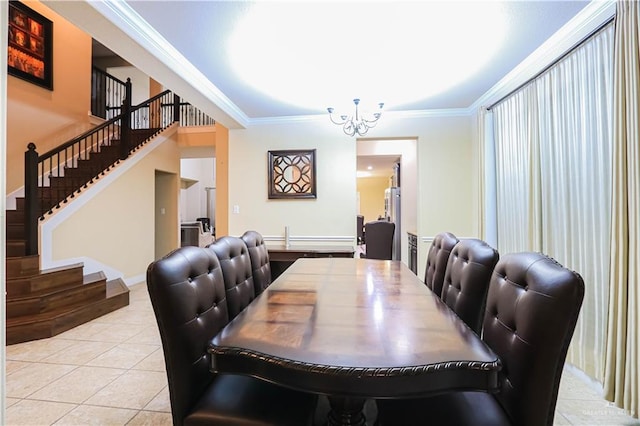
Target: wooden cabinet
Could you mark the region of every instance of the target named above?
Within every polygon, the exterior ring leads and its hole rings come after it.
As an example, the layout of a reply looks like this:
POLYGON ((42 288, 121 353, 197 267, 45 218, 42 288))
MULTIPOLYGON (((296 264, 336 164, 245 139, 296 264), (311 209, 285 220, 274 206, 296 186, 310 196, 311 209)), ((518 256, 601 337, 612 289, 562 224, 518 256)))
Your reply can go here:
POLYGON ((408 264, 409 268, 413 273, 417 275, 417 235, 411 232, 408 232, 408 236, 409 260, 408 264))
POLYGON ((354 257, 355 249, 351 246, 291 246, 287 247, 283 246, 268 246, 268 250, 271 270, 272 280, 274 280, 280 275, 296 260, 300 258, 316 258, 339 257, 345 257, 350 258, 354 257))

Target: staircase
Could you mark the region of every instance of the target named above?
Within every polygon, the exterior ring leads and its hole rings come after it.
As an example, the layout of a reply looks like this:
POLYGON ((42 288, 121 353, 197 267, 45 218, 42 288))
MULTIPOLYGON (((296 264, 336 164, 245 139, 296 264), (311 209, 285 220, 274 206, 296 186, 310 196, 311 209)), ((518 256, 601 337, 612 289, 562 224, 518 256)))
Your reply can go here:
MULTIPOLYGON (((53 336, 125 306, 129 305, 129 289, 121 279, 108 281, 102 272, 84 275, 82 263, 44 270, 39 269, 40 260, 38 255, 26 255, 25 198, 17 198, 15 210, 7 210, 6 219, 6 341, 9 345, 53 336)), ((66 167, 62 176, 50 177, 49 186, 37 188, 40 202, 39 216, 43 216, 67 203, 120 159, 119 140, 111 140, 111 145, 102 145, 99 150, 94 150, 84 159, 78 160, 75 167, 66 167)), ((131 137, 136 147, 154 136, 161 129, 132 130, 131 137)))
POLYGON ((50 337, 125 306, 129 305, 129 290, 121 279, 107 281, 103 272, 84 274, 82 263, 53 269, 41 270, 38 252, 38 222, 73 200, 84 189, 121 161, 140 148, 160 132, 175 123, 182 125, 214 125, 212 119, 187 103, 181 103, 178 96, 167 90, 135 106, 131 105, 131 81, 127 79, 122 107, 118 116, 109 119, 90 131, 73 139, 42 155, 38 154, 33 143, 29 144, 25 157, 25 198, 16 199, 16 210, 6 210, 6 343, 12 344, 50 337))

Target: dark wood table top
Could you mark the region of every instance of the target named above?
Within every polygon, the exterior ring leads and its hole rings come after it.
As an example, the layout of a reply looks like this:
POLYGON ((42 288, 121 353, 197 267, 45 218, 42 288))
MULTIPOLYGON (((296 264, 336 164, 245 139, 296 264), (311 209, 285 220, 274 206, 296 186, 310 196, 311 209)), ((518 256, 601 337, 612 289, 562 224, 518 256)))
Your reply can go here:
POLYGON ((402 262, 334 257, 298 260, 214 338, 210 350, 212 357, 212 371, 247 374, 297 389, 329 395, 392 398, 422 395, 456 389, 497 391, 497 375, 501 365, 498 357, 434 294, 402 262))

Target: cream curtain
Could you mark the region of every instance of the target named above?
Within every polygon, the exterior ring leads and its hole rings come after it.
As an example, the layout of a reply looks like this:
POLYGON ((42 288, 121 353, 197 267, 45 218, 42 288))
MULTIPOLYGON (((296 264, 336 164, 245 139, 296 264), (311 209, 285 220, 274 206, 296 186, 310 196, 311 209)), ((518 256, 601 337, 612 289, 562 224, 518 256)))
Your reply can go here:
POLYGON ((604 385, 606 398, 638 417, 639 407, 639 368, 640 322, 639 318, 640 299, 638 288, 640 281, 639 263, 640 259, 640 118, 640 44, 639 40, 640 10, 636 1, 618 1, 615 21, 614 72, 613 195, 609 311, 606 348, 604 385))
POLYGON ((539 234, 539 192, 540 170, 538 166, 539 160, 539 146, 537 126, 537 106, 533 85, 528 85, 497 106, 493 109, 496 164, 496 184, 497 224, 498 248, 501 253, 524 251, 541 251, 539 234))
POLYGON ((527 250, 540 251, 556 259, 564 265, 579 272, 585 280, 585 298, 567 360, 598 380, 602 380, 608 294, 610 216, 611 196, 611 138, 613 25, 608 25, 532 82, 493 108, 496 150, 498 250, 503 253, 527 250))

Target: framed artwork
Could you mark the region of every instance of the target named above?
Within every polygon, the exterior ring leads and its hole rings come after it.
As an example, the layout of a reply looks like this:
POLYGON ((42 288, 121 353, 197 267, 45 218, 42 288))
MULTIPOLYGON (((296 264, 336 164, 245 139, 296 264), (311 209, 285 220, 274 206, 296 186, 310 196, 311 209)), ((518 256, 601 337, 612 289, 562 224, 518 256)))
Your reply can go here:
POLYGON ((268 183, 269 187, 268 194, 268 199, 303 199, 316 198, 316 176, 315 155, 316 149, 312 150, 290 150, 268 151, 268 183))
POLYGON ((8 47, 8 74, 28 81, 53 91, 52 58, 53 36, 53 23, 46 18, 25 5, 17 1, 9 1, 8 47))

